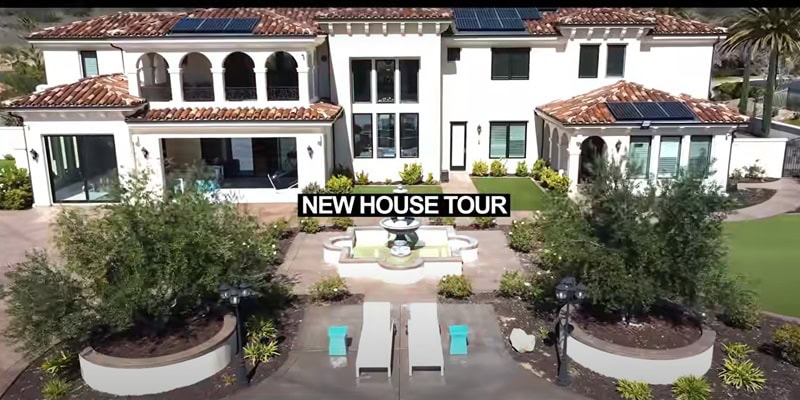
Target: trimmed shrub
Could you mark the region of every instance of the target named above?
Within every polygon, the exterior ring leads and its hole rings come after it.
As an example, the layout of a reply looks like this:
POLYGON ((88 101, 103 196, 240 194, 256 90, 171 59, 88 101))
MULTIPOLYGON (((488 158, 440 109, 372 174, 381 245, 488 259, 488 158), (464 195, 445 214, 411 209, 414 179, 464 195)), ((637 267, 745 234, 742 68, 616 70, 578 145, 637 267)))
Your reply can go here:
POLYGON ((800 325, 790 324, 784 324, 774 332, 773 342, 777 349, 779 349, 783 358, 789 362, 796 366, 800 366, 800 325))
POLYGON ((358 185, 367 185, 370 183, 369 178, 367 173, 363 171, 361 171, 356 175, 355 184, 358 185))
POLYGON ((256 342, 248 343, 243 349, 244 358, 252 364, 265 363, 271 359, 280 355, 277 341, 273 341, 265 342, 256 342))
POLYGON ((542 180, 542 173, 549 167, 547 162, 543 159, 537 159, 534 163, 531 170, 531 175, 535 180, 540 181, 542 180))
POLYGON ((479 160, 474 162, 473 162, 471 175, 476 176, 483 177, 488 176, 489 168, 488 164, 485 161, 479 160))
POLYGON ((352 218, 346 217, 334 217, 331 221, 334 228, 341 230, 345 230, 350 227, 354 225, 352 218))
POLYGON ((323 277, 312 285, 309 291, 313 301, 337 301, 345 298, 350 295, 349 290, 344 280, 338 275, 331 275, 329 276, 323 277))
POLYGON ((652 400, 653 396, 652 389, 648 384, 644 382, 625 380, 619 380, 616 385, 617 392, 619 393, 621 398, 627 400, 652 400))
POLYGON ((546 188, 559 193, 565 193, 568 191, 570 182, 569 178, 561 175, 556 171, 550 168, 546 168, 541 175, 542 182, 546 188))
POLYGON ((506 271, 501 274, 499 289, 499 295, 506 297, 518 297, 522 299, 526 299, 530 292, 532 285, 526 278, 524 274, 518 271, 506 271))
POLYGON ((528 253, 533 250, 536 237, 536 223, 529 219, 526 219, 518 221, 512 221, 511 231, 509 233, 509 246, 514 250, 525 253, 528 253))
POLYGON ((515 174, 515 175, 519 177, 524 177, 529 176, 528 167, 525 161, 519 161, 516 167, 515 174))
POLYGON ((54 378, 45 382, 41 390, 42 395, 45 400, 59 400, 64 398, 68 395, 72 388, 70 384, 65 379, 59 378, 54 378))
POLYGON ((441 226, 456 226, 456 221, 455 217, 431 217, 429 220, 430 225, 441 226))
POLYGON ((265 340, 277 340, 278 332, 273 320, 262 316, 252 315, 247 320, 245 323, 245 328, 247 336, 247 341, 251 343, 257 342, 261 342, 265 340))
POLYGON ((350 178, 340 175, 331 177, 326 184, 326 192, 333 194, 348 194, 352 192, 353 186, 353 182, 350 178))
POLYGON ((439 281, 437 289, 439 294, 447 298, 462 299, 469 297, 472 293, 472 288, 469 279, 464 275, 446 275, 439 281))
POLYGON ((4 160, 10 161, 14 161, 15 159, 15 157, 13 155, 9 154, 5 154, 3 157, 4 160))
POLYGON ((77 358, 74 354, 68 351, 61 351, 46 358, 42 363, 39 369, 51 377, 56 377, 60 376, 76 365, 77 358))
POLYGON ((499 160, 493 160, 490 167, 490 175, 494 177, 503 177, 507 175, 507 170, 504 164, 499 160))
POLYGON ((673 384, 672 393, 676 400, 710 400, 712 391, 709 382, 703 377, 690 375, 678 378, 673 384))
POLYGON ((753 351, 747 344, 744 343, 734 342, 723 344, 723 350, 728 358, 739 361, 746 360, 753 351))
POLYGON ((353 170, 348 167, 346 167, 341 164, 337 164, 333 169, 331 173, 331 176, 343 176, 351 179, 352 181, 354 178, 353 170))
POLYGON ((392 182, 391 178, 387 178, 384 180, 384 184, 387 185, 391 185, 393 181, 392 182))
POLYGON ((412 185, 417 184, 421 182, 423 177, 423 173, 421 164, 417 163, 411 163, 409 164, 404 164, 403 170, 399 173, 402 183, 406 185, 412 185))
POLYGON ((287 237, 289 232, 288 228, 289 226, 289 221, 282 217, 269 224, 266 228, 266 234, 277 241, 278 240, 283 239, 287 237))
POLYGON ((304 233, 314 234, 321 231, 321 227, 318 219, 311 217, 308 217, 299 219, 299 230, 304 233))
POLYGON ((755 160, 753 164, 744 168, 745 173, 744 177, 748 179, 755 180, 763 180, 766 173, 765 169, 758 164, 759 160, 755 160))
POLYGON ((20 210, 32 207, 33 199, 31 181, 27 170, 23 168, 17 168, 14 164, 0 169, 0 209, 7 210, 20 210))
POLYGON ((738 390, 744 390, 748 392, 755 393, 763 389, 766 382, 763 370, 753 364, 752 360, 736 360, 731 358, 727 358, 719 375, 725 385, 730 386, 738 390))
POLYGON ((303 195, 304 194, 320 194, 325 193, 326 190, 317 183, 316 182, 312 182, 304 187, 302 190, 303 195))
POLYGON ((473 220, 473 224, 479 228, 480 229, 488 229, 492 228, 496 226, 496 219, 493 217, 475 217, 473 220))
POLYGON ((722 313, 721 318, 725 324, 738 329, 749 330, 757 326, 760 322, 761 316, 755 292, 742 286, 732 281, 728 292, 722 300, 722 313))
POLYGON ((434 178, 433 174, 432 173, 428 173, 427 177, 424 183, 427 185, 435 185, 438 183, 434 178))

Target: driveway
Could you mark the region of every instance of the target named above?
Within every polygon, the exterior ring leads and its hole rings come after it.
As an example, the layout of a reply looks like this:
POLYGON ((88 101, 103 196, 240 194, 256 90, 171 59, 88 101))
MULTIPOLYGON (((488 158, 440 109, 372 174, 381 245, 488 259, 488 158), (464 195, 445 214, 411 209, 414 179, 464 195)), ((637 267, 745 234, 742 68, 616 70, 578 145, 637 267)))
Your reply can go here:
POLYGON ((411 377, 408 373, 408 343, 405 328, 408 317, 406 306, 393 304, 392 317, 398 323, 394 343, 393 367, 391 379, 384 371, 365 372, 357 379, 354 366, 357 354, 362 318, 361 306, 342 306, 312 307, 307 310, 294 347, 285 364, 271 377, 243 393, 235 395, 231 400, 294 399, 388 399, 429 400, 451 398, 461 399, 548 400, 578 400, 586 398, 564 390, 526 371, 509 356, 492 305, 439 304, 439 319, 442 330, 442 346, 445 353, 445 373, 442 377, 439 371, 415 370, 411 377), (326 330, 332 325, 348 325, 348 338, 353 338, 346 357, 328 357, 326 330), (469 356, 447 356, 449 338, 445 327, 452 324, 465 324, 469 326, 469 356))

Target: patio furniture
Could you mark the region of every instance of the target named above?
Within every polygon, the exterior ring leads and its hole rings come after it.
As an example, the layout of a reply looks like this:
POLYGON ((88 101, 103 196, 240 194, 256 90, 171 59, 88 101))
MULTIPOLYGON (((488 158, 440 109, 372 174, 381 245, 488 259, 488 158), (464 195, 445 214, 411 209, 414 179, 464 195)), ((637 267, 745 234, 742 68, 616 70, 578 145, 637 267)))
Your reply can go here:
POLYGON ((346 342, 347 326, 332 326, 328 328, 329 348, 329 356, 347 356, 346 342))
POLYGON ((409 375, 412 375, 413 367, 439 367, 442 376, 444 373, 444 362, 440 328, 436 303, 410 303, 409 308, 408 334, 409 368, 409 375))
POLYGON ((465 325, 449 325, 450 343, 450 355, 468 355, 468 341, 467 343, 469 328, 465 325))
POLYGON ((394 329, 395 325, 391 318, 391 304, 388 302, 363 302, 363 317, 362 328, 358 348, 356 363, 356 376, 360 377, 361 370, 365 368, 374 369, 386 369, 389 377, 391 377, 391 370, 394 329))

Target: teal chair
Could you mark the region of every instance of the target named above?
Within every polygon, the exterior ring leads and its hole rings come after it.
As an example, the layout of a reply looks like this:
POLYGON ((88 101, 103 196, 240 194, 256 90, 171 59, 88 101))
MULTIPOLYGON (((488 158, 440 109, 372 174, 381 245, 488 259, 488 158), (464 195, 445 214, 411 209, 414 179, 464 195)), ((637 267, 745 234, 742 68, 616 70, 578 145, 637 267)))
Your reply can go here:
POLYGON ((469 331, 468 326, 464 325, 449 325, 450 343, 450 355, 468 355, 467 340, 469 331))
POLYGON ((328 328, 329 348, 329 356, 346 356, 347 354, 346 344, 347 326, 332 326, 328 328))

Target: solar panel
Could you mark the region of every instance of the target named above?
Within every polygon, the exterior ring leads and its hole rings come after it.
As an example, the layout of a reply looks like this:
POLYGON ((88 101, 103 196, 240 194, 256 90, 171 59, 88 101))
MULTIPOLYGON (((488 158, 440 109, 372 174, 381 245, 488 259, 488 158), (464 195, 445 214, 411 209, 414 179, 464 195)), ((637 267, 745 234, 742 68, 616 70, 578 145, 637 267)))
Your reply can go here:
POLYGON ((467 18, 476 18, 475 11, 473 8, 458 8, 454 9, 454 18, 458 19, 467 18))
POLYGON ((691 120, 695 119, 695 114, 685 103, 681 102, 659 102, 659 104, 666 113, 669 119, 687 120, 691 120))
POLYGON ((519 15, 516 8, 497 8, 495 9, 500 19, 519 19, 519 15))
POLYGON ((642 116, 633 104, 629 102, 617 102, 613 103, 606 103, 606 104, 616 120, 622 121, 625 120, 641 120, 642 116))
POLYGON ((524 20, 537 20, 541 18, 541 16, 538 8, 516 8, 520 18, 524 20))
POLYGON ((219 33, 223 32, 226 25, 230 22, 230 18, 208 18, 193 32, 198 33, 219 33))
POLYGON ((643 120, 662 120, 668 118, 667 113, 662 109, 658 103, 654 102, 634 102, 633 104, 637 109, 642 116, 643 120))
POLYGON ((478 19, 481 26, 481 30, 490 31, 496 31, 503 30, 503 26, 500 21, 501 20, 494 18, 496 19, 478 19))
POLYGON ((498 19, 497 13, 496 13, 495 9, 491 8, 478 8, 474 9, 475 13, 479 20, 488 19, 498 19))
POLYGON ((504 30, 514 31, 521 30, 525 30, 526 26, 524 22, 520 19, 505 19, 501 18, 500 21, 502 25, 504 30))
POLYGON ((227 33, 250 33, 255 27, 258 24, 259 20, 258 18, 232 18, 230 22, 223 30, 227 33))
POLYGON ((480 30, 480 25, 476 18, 455 18, 455 24, 457 29, 463 31, 473 31, 480 30))
POLYGON ((182 18, 172 27, 171 32, 176 33, 189 33, 194 31, 205 19, 199 18, 182 18))
POLYGON ((457 8, 454 10, 455 24, 456 28, 461 31, 524 31, 526 28, 521 15, 525 15, 529 19, 538 19, 538 11, 534 9, 502 8, 457 8))

